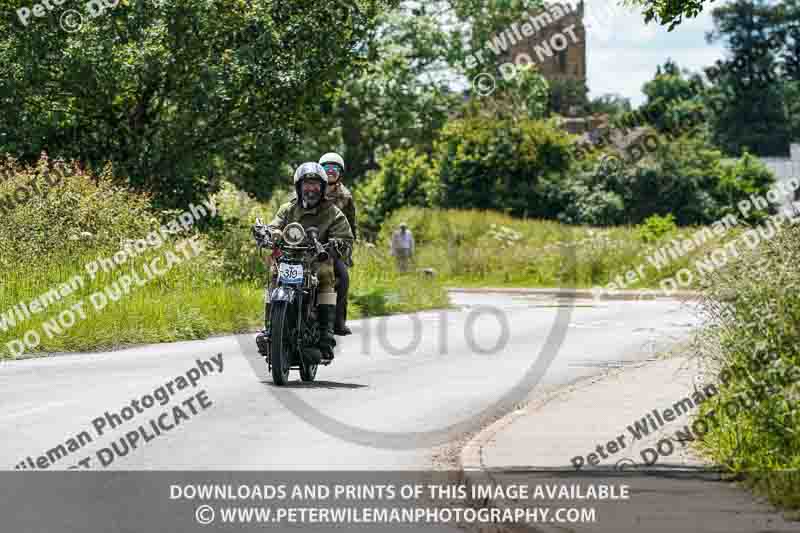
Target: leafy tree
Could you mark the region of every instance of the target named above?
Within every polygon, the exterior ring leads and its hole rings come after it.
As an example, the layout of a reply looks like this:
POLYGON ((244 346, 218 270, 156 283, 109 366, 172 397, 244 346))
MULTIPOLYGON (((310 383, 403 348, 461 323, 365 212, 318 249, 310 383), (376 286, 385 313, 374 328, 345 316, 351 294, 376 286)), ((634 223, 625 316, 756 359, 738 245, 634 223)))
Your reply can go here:
POLYGON ((647 97, 647 101, 643 107, 643 113, 651 118, 650 123, 660 133, 669 132, 676 135, 692 129, 696 126, 705 126, 705 120, 697 120, 706 118, 711 112, 704 99, 707 88, 702 78, 696 74, 691 74, 686 70, 681 70, 675 62, 668 60, 663 67, 658 67, 655 78, 644 85, 643 90, 647 97))
POLYGON ((661 136, 653 151, 633 166, 602 165, 598 170, 582 172, 566 182, 559 202, 565 207, 558 218, 573 223, 610 224, 639 224, 652 215, 666 216, 673 214, 678 225, 692 225, 709 224, 727 214, 735 212, 737 203, 752 194, 764 195, 773 182, 774 176, 755 158, 747 153, 735 163, 722 163, 722 154, 701 131, 682 135, 672 140, 661 136))
POLYGON ((438 177, 427 155, 418 153, 414 148, 402 149, 391 151, 381 160, 381 170, 369 174, 355 192, 357 204, 361 207, 359 217, 360 223, 367 234, 377 235, 384 220, 394 211, 403 207, 427 207, 432 205, 438 183, 438 177))
POLYGON ((552 190, 557 188, 572 163, 571 137, 549 121, 524 119, 517 121, 498 119, 482 116, 475 116, 449 122, 442 131, 434 153, 434 164, 438 170, 440 185, 435 203, 444 208, 469 208, 502 210, 516 216, 555 218, 559 206, 549 201, 552 190))
POLYGON ((489 95, 479 98, 471 98, 453 115, 462 118, 468 116, 483 116, 496 119, 515 121, 526 119, 544 119, 548 114, 549 82, 541 75, 535 67, 518 70, 514 77, 508 79, 502 78, 492 81, 494 91, 489 95))
POLYGON ((800 81, 800 0, 783 0, 776 10, 778 20, 776 33, 783 41, 783 46, 780 55, 787 78, 793 81, 800 81))
POLYGON ((727 153, 740 154, 748 149, 762 156, 784 155, 788 149, 790 124, 786 112, 784 99, 785 85, 782 80, 766 83, 762 82, 764 74, 775 72, 782 46, 772 47, 767 43, 783 42, 780 36, 781 10, 763 0, 737 0, 713 10, 715 29, 707 36, 710 42, 724 40, 732 55, 732 59, 721 67, 721 74, 713 81, 712 97, 722 102, 721 112, 716 115, 714 123, 714 139, 727 153))
POLYGON ((266 197, 283 174, 282 167, 294 144, 299 142, 313 108, 330 96, 333 80, 348 69, 378 15, 388 7, 390 0, 286 0, 243 2, 232 0, 169 0, 159 3, 137 0, 126 1, 94 18, 87 18, 81 28, 71 34, 58 26, 61 12, 56 9, 43 18, 31 17, 30 27, 23 27, 14 10, 29 3, 22 0, 5 0, 0 31, 0 119, 5 135, 0 138, 0 149, 31 163, 45 147, 51 155, 77 159, 97 169, 107 161, 115 161, 115 171, 135 188, 154 193, 157 206, 182 206, 215 188, 222 173, 247 190, 266 197), (324 28, 336 20, 335 32, 324 28))
POLYGON ((591 100, 589 104, 589 112, 593 114, 605 114, 612 118, 622 115, 632 110, 630 99, 617 94, 610 93, 602 95, 591 100))
POLYGON ((506 82, 495 72, 496 66, 485 60, 496 58, 485 46, 496 34, 520 19, 525 12, 539 9, 544 3, 540 0, 433 0, 425 2, 402 0, 397 8, 380 16, 364 47, 364 60, 359 63, 360 68, 343 73, 334 102, 321 110, 314 130, 307 133, 311 141, 302 147, 303 160, 330 149, 341 150, 350 167, 348 179, 356 182, 369 171, 380 168, 380 154, 394 149, 413 147, 430 154, 437 135, 449 117, 459 112, 465 96, 452 87, 469 85, 480 73, 494 73, 498 89, 490 96, 480 98, 480 105, 493 114, 506 114, 513 106, 527 110, 529 118, 541 116, 546 82, 541 76, 520 70, 515 78, 506 82), (484 62, 474 60, 478 52, 483 52, 484 62))
POLYGON ((641 6, 645 17, 645 22, 649 22, 654 20, 659 24, 664 26, 669 25, 670 31, 680 24, 685 17, 692 18, 701 13, 706 4, 715 0, 628 0, 629 4, 637 5, 641 6))
POLYGON ((789 133, 790 139, 795 140, 800 139, 800 81, 786 82, 784 95, 787 113, 790 121, 789 126, 789 133))
POLYGON ((434 135, 443 125, 449 114, 461 101, 461 96, 450 89, 449 78, 435 74, 444 70, 451 45, 448 33, 440 28, 434 15, 420 13, 415 2, 403 2, 398 8, 379 17, 376 29, 365 43, 366 60, 341 79, 335 101, 322 115, 317 136, 334 134, 327 147, 320 141, 316 154, 336 148, 340 149, 348 164, 348 179, 357 180, 368 171, 379 168, 377 161, 379 153, 388 149, 411 146, 432 147, 434 135))
POLYGON ((693 94, 694 87, 692 81, 686 78, 677 63, 668 58, 664 65, 658 65, 654 79, 646 83, 643 87, 643 91, 647 98, 647 103, 651 105, 660 103, 667 105, 682 100, 693 94))
POLYGON ((579 116, 588 113, 590 109, 590 103, 588 99, 588 94, 589 90, 585 83, 579 80, 567 79, 558 79, 550 82, 550 91, 549 108, 550 112, 566 116, 579 116))
POLYGON ((611 119, 613 126, 626 133, 633 129, 649 125, 660 132, 676 132, 685 131, 689 126, 706 120, 698 121, 697 117, 706 112, 702 98, 705 88, 699 76, 688 76, 686 72, 681 70, 675 62, 668 60, 664 65, 658 66, 654 79, 643 85, 643 91, 647 97, 646 102, 636 110, 619 113, 611 119))

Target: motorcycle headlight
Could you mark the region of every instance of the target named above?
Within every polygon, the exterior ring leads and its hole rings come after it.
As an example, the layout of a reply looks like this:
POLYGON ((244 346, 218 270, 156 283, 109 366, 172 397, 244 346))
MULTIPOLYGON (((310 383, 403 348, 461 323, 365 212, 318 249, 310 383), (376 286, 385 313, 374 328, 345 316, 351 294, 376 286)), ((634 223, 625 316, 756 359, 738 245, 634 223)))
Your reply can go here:
POLYGON ((295 222, 286 226, 283 232, 283 240, 291 246, 296 246, 302 243, 306 237, 306 233, 301 224, 295 222))

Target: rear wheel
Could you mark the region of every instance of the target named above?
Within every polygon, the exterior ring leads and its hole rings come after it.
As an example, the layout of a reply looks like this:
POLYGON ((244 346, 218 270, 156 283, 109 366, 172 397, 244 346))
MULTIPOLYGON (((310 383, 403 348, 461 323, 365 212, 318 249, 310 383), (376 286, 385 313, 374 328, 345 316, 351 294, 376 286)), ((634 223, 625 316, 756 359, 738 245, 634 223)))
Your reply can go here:
POLYGON ((289 342, 290 337, 288 330, 289 326, 287 318, 288 303, 284 301, 271 303, 271 356, 272 374, 275 385, 282 386, 287 385, 290 369, 290 358, 291 356, 289 342))

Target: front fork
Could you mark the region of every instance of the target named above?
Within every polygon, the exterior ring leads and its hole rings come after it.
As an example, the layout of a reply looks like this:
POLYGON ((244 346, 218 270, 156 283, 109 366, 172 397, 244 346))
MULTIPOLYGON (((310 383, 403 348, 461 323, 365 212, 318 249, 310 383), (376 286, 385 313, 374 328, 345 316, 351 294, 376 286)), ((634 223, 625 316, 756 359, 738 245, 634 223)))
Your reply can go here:
MULTIPOLYGON (((303 326, 312 322, 312 311, 313 305, 304 306, 304 301, 307 297, 309 302, 316 302, 318 280, 312 274, 312 278, 307 280, 308 289, 306 290, 282 286, 273 287, 273 283, 269 283, 265 291, 265 307, 264 326, 271 322, 269 315, 272 303, 278 301, 285 301, 290 304, 297 302, 297 331, 303 332, 305 328, 303 326)), ((269 369, 271 370, 271 336, 260 334, 256 339, 259 351, 267 360, 269 369)), ((297 345, 297 353, 302 353, 304 339, 302 335, 297 335, 296 339, 297 345)))

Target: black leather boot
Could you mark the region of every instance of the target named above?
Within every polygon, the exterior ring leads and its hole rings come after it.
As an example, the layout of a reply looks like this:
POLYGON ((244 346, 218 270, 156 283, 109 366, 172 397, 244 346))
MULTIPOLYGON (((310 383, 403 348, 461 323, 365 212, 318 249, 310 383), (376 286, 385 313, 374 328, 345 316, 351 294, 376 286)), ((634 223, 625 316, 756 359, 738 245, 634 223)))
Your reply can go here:
POLYGON ((336 309, 336 305, 318 305, 318 324, 320 332, 320 338, 318 346, 322 354, 323 360, 332 360, 334 357, 333 350, 336 345, 333 329, 335 319, 336 309))
POLYGON ((337 296, 336 313, 336 318, 333 332, 337 335, 344 336, 352 334, 352 331, 346 326, 347 312, 347 306, 349 287, 349 271, 346 265, 341 259, 337 259, 334 263, 334 268, 336 276, 336 292, 337 296))

